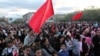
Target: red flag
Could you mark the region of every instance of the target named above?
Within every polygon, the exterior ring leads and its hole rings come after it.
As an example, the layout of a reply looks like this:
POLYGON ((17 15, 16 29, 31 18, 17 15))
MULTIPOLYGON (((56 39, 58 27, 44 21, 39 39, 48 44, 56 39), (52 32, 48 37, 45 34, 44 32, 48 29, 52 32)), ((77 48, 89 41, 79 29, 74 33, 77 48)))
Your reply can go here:
POLYGON ((52 0, 47 0, 37 11, 31 18, 30 22, 29 20, 29 25, 32 29, 34 32, 39 33, 40 30, 42 26, 46 21, 47 20, 53 15, 54 15, 53 7, 52 2, 52 0))
POLYGON ((83 12, 79 12, 77 13, 72 17, 72 21, 75 21, 80 20, 81 16, 82 18, 83 12))

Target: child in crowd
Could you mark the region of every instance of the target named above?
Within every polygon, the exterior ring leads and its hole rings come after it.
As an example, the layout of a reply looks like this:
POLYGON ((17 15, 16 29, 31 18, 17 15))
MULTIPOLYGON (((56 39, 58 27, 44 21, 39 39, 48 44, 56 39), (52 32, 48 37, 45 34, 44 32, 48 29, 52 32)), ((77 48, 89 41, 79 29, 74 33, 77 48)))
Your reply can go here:
POLYGON ((61 44, 60 49, 58 56, 69 56, 69 52, 68 52, 66 44, 61 44))

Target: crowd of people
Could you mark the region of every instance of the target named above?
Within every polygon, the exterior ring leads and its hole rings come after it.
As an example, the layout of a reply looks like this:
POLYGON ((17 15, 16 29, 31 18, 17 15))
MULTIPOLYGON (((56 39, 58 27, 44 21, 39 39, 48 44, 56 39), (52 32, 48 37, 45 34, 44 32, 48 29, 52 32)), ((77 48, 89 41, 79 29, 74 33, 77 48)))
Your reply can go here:
POLYGON ((0 56, 100 56, 100 29, 99 24, 85 23, 47 23, 49 24, 45 24, 41 29, 40 33, 36 33, 31 29, 30 29, 28 25, 21 25, 23 24, 17 25, 5 25, 7 26, 1 25, 0 28, 0 56))

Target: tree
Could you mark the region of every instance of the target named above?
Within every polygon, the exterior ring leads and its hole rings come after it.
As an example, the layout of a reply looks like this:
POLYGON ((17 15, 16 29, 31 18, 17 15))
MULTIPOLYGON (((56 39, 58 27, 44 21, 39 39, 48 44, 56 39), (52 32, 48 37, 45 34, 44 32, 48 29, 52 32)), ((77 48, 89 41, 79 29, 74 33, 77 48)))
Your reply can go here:
MULTIPOLYGON (((100 9, 87 9, 83 11, 83 15, 79 21, 100 21, 100 9)), ((66 15, 64 19, 61 21, 71 21, 71 19, 76 12, 72 13, 70 13, 66 15)))
POLYGON ((23 19, 17 19, 12 23, 16 24, 21 23, 25 23, 23 19))

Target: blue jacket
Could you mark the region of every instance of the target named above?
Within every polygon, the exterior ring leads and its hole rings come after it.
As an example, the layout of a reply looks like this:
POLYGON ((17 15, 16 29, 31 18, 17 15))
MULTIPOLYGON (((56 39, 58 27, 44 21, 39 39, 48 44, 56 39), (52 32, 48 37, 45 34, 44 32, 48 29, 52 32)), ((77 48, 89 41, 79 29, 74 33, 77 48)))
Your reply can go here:
POLYGON ((68 50, 64 51, 59 52, 58 56, 69 56, 69 54, 68 50))

